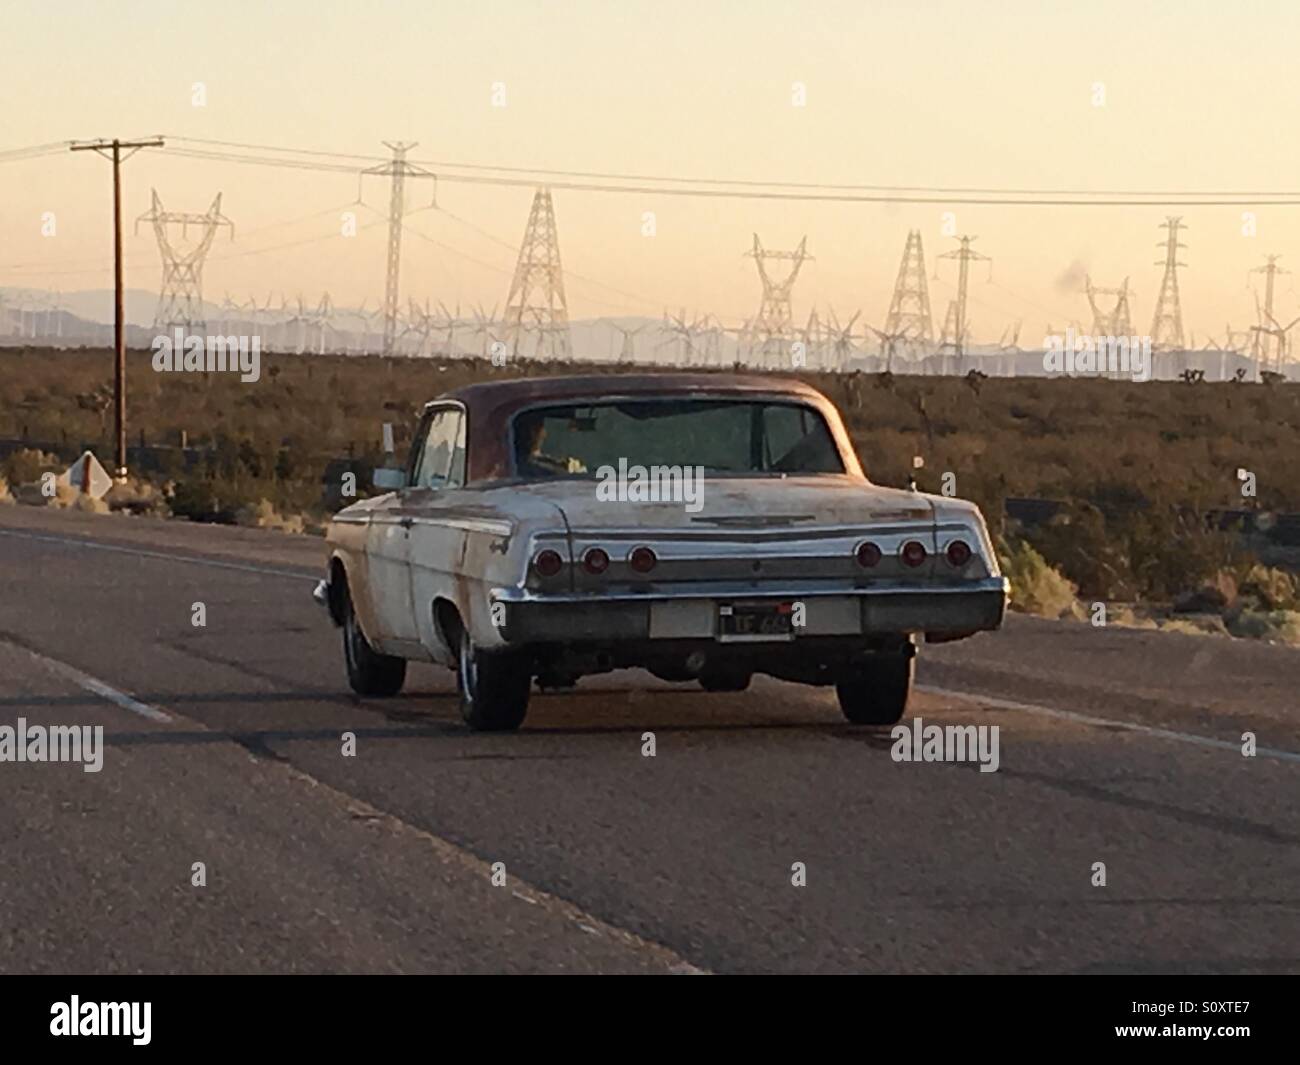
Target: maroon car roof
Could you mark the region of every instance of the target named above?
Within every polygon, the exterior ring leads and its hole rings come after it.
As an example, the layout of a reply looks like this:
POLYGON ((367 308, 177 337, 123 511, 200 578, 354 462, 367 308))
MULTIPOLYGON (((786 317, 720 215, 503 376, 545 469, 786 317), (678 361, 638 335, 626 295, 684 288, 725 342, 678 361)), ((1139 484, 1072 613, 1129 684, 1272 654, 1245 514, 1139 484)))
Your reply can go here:
POLYGON ((439 397, 434 403, 454 400, 464 404, 468 415, 467 440, 468 460, 467 481, 473 483, 511 477, 512 464, 509 452, 510 421, 519 410, 541 402, 663 395, 698 395, 771 396, 797 399, 819 409, 828 422, 850 474, 862 476, 861 468, 834 405, 820 391, 797 379, 751 374, 653 373, 561 376, 505 379, 462 386, 439 397))

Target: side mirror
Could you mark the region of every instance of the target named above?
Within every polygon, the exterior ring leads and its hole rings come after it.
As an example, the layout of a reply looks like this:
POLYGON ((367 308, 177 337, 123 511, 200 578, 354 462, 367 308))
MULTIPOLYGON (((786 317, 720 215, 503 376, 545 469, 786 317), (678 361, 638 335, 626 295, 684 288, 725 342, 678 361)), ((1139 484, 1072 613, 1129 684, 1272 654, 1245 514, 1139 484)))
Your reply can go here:
POLYGON ((391 491, 406 487, 406 474, 404 470, 385 467, 373 469, 372 483, 375 488, 386 491, 391 491))

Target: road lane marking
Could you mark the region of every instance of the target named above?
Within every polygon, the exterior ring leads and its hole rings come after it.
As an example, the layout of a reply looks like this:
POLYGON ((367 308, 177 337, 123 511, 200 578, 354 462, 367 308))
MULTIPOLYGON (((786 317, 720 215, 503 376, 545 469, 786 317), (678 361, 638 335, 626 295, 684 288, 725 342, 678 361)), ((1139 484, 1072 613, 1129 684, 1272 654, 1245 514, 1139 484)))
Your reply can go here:
POLYGON ((170 722, 172 717, 160 709, 141 702, 90 675, 56 659, 50 658, 18 643, 0 637, 0 642, 24 652, 48 670, 69 679, 82 688, 130 712, 158 722, 170 722))
MULTIPOLYGON (((670 947, 587 912, 575 903, 536 886, 513 874, 512 896, 563 918, 585 934, 611 938, 637 952, 651 954, 662 961, 670 973, 684 975, 707 975, 709 971, 695 965, 670 947)), ((417 835, 443 859, 454 863, 488 881, 492 873, 491 863, 449 840, 338 788, 287 761, 270 762, 314 788, 329 793, 342 803, 351 816, 363 815, 368 820, 387 822, 417 835)), ((156 721, 169 722, 178 718, 195 728, 237 743, 236 737, 207 726, 203 722, 167 713, 155 707, 140 702, 74 667, 33 650, 19 642, 0 636, 0 643, 25 653, 42 666, 124 709, 156 721)))
POLYGON ((112 544, 106 544, 79 537, 65 537, 24 532, 0 528, 0 536, 6 536, 127 554, 173 562, 181 562, 217 568, 315 581, 320 579, 318 575, 254 565, 226 562, 192 556, 172 554, 112 544))
MULTIPOLYGON (((1101 726, 1136 732, 1161 738, 1240 753, 1241 743, 1130 722, 1093 716, 1080 713, 967 692, 925 685, 916 685, 915 690, 921 693, 976 701, 997 708, 1038 714, 1095 726, 1101 726)), ((1256 746, 1256 755, 1300 764, 1300 753, 1266 747, 1256 746)))

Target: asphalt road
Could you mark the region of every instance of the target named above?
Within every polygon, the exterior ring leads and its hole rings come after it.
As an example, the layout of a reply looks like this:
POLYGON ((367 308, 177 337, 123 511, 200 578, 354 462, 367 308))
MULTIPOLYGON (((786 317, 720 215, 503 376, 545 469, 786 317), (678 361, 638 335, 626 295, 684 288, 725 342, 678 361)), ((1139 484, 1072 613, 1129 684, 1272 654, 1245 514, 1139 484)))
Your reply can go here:
POLYGON ((321 541, 277 534, 0 506, 0 723, 103 725, 103 771, 65 764, 0 763, 0 972, 1300 972, 1300 716, 1300 652, 1250 643, 1012 618, 1003 632, 921 651, 920 691, 909 713, 927 723, 999 725, 1000 769, 986 774, 969 765, 891 760, 889 733, 843 723, 831 692, 761 680, 745 695, 711 694, 630 672, 586 680, 572 693, 537 696, 518 735, 473 735, 459 722, 451 674, 427 665, 412 668, 405 693, 391 701, 353 697, 344 680, 339 636, 309 596, 324 554, 321 541), (1256 733, 1257 756, 1242 757, 1244 731, 1256 733), (206 628, 191 625, 193 603, 205 603, 206 628), (655 733, 657 755, 643 757, 643 733, 655 733), (356 756, 343 755, 343 733, 356 734, 356 756), (806 886, 792 884, 794 863, 806 869, 806 886), (203 862, 206 885, 194 886, 194 862, 203 862))

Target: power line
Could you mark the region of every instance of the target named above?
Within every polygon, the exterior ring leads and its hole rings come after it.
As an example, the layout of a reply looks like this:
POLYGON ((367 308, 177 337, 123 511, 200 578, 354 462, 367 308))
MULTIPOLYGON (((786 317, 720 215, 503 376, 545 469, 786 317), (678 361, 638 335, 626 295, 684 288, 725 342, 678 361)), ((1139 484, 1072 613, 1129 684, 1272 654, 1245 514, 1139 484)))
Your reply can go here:
POLYGON ((21 148, 0 151, 0 163, 24 161, 56 154, 60 154, 68 148, 72 142, 68 141, 58 141, 21 148))
POLYGON ((297 154, 330 158, 362 160, 369 163, 389 161, 387 157, 375 155, 272 146, 203 138, 171 137, 172 141, 184 143, 297 154))
MULTIPOLYGON (((1013 190, 992 190, 984 196, 956 192, 952 195, 921 195, 894 193, 789 192, 776 189, 655 186, 632 184, 613 184, 589 181, 547 181, 551 188, 578 191, 705 198, 802 202, 1071 207, 1238 206, 1300 206, 1300 192, 1230 193, 1087 193, 1098 198, 1140 194, 1147 199, 1096 198, 1092 199, 1062 198, 1076 193, 1036 190, 1027 195, 1013 190)), ((253 165, 355 174, 358 168, 344 164, 259 156, 198 149, 168 149, 176 156, 253 165)), ((505 187, 536 187, 536 178, 443 173, 437 174, 439 181, 505 187)))
MULTIPOLYGON (((1039 197, 1068 196, 1113 197, 1117 196, 1158 197, 1180 200, 1185 197, 1228 198, 1283 197, 1300 199, 1300 190, 1184 190, 1092 189, 1073 188, 1055 189, 1018 187, 903 185, 783 181, 642 174, 469 163, 446 160, 412 160, 419 166, 528 175, 601 179, 614 182, 648 181, 680 184, 843 191, 954 194, 1039 197)), ((173 137, 176 141, 334 158, 382 161, 382 157, 351 153, 280 147, 194 138, 173 137)), ((535 178, 529 178, 527 184, 537 184, 535 178)))

